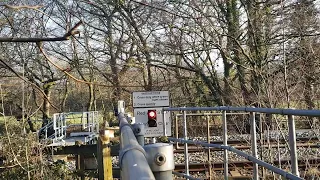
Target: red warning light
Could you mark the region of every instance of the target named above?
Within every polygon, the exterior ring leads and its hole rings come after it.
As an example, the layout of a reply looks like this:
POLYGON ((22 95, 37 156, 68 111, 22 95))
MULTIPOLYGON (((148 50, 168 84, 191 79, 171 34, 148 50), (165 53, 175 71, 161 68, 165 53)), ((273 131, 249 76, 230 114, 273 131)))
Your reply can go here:
POLYGON ((157 127, 157 115, 156 110, 148 110, 147 114, 148 118, 148 123, 149 127, 157 127))
POLYGON ((148 117, 151 118, 156 118, 156 111, 154 110, 149 110, 148 113, 148 117))

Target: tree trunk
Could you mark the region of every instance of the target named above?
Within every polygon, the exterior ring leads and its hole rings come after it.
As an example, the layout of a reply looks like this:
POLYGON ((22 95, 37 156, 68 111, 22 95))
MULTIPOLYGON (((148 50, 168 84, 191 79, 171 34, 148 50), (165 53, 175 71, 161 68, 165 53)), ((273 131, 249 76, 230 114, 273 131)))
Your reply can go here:
POLYGON ((250 50, 251 58, 251 63, 250 61, 251 69, 251 78, 250 82, 252 91, 251 96, 249 100, 250 105, 254 106, 259 107, 264 105, 264 98, 266 93, 263 82, 263 72, 264 74, 263 66, 266 52, 266 48, 264 42, 263 23, 262 4, 255 1, 248 0, 246 4, 247 9, 248 13, 248 46, 250 50))
POLYGON ((36 132, 36 128, 35 130, 34 125, 30 118, 31 117, 28 117, 27 122, 29 126, 31 132, 36 132))
POLYGON ((69 93, 68 84, 69 83, 67 79, 66 81, 65 88, 63 96, 63 99, 61 103, 61 110, 63 113, 66 109, 66 101, 68 97, 69 93))
POLYGON ((50 115, 49 117, 50 113, 50 104, 51 90, 54 85, 54 82, 48 82, 43 85, 43 89, 45 96, 46 94, 46 99, 44 96, 43 107, 43 122, 42 126, 45 126, 48 122, 50 115))
POLYGON ((90 111, 94 108, 92 108, 94 100, 94 88, 93 84, 89 84, 88 86, 89 94, 89 98, 87 106, 87 111, 90 111))

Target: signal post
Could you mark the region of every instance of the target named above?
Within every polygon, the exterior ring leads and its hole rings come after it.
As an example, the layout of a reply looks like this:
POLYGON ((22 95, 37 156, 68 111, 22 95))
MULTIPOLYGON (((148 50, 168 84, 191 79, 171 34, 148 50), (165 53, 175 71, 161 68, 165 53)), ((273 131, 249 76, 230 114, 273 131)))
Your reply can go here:
MULTIPOLYGON (((169 91, 150 91, 148 92, 133 92, 133 98, 134 115, 136 123, 144 125, 144 137, 153 138, 163 136, 171 136, 171 121, 170 112, 164 112, 162 108, 170 106, 169 97, 169 91)), ((148 163, 156 179, 157 180, 173 180, 172 173, 174 169, 173 148, 173 144, 158 143, 154 144, 148 144, 143 146, 145 150, 148 163)))
POLYGON ((149 91, 147 92, 133 92, 133 98, 134 116, 137 123, 143 123, 145 126, 145 137, 158 137, 166 135, 171 136, 171 118, 169 112, 163 112, 163 107, 169 107, 170 103, 169 98, 169 91, 149 91))

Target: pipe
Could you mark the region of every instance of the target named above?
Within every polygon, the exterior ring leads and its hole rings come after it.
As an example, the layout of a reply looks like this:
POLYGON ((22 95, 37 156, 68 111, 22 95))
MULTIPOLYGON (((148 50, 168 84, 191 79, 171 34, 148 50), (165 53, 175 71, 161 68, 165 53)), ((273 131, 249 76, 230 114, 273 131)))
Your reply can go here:
MULTIPOLYGON (((222 111, 222 120, 223 126, 222 124, 223 128, 223 145, 227 146, 227 142, 228 138, 227 133, 228 132, 227 129, 227 124, 226 111, 222 111)), ((229 175, 228 168, 228 151, 226 150, 224 150, 224 178, 226 180, 228 180, 228 173, 229 175)))
MULTIPOLYGON (((185 166, 185 172, 188 176, 189 174, 189 160, 188 149, 188 145, 186 142, 184 145, 184 150, 185 166)), ((188 140, 187 131, 187 120, 186 111, 183 111, 183 121, 184 125, 183 123, 184 133, 184 139, 187 140, 188 140)))
POLYGON ((292 173, 296 175, 297 176, 299 176, 298 164, 297 155, 296 138, 295 125, 294 116, 290 115, 288 115, 288 123, 289 133, 288 131, 289 137, 290 154, 291 156, 291 167, 292 173))
MULTIPOLYGON (((254 112, 250 112, 250 116, 251 132, 251 142, 252 156, 256 158, 258 158, 257 153, 257 144, 256 127, 255 114, 254 112)), ((253 179, 255 180, 259 180, 258 169, 258 164, 254 163, 253 164, 253 179)))
POLYGON ((216 107, 176 107, 170 108, 172 107, 167 108, 163 108, 164 111, 215 111, 224 111, 222 110, 229 111, 236 111, 255 112, 266 113, 275 114, 290 115, 303 116, 307 116, 320 117, 320 110, 305 110, 291 109, 287 109, 267 108, 263 108, 243 107, 231 107, 223 106, 220 106, 216 107))
POLYGON ((122 112, 120 112, 118 116, 118 118, 120 126, 120 149, 121 147, 119 158, 119 162, 121 169, 121 179, 126 180, 135 180, 142 179, 155 180, 155 178, 150 168, 146 158, 144 149, 139 145, 135 137, 130 125, 122 112))

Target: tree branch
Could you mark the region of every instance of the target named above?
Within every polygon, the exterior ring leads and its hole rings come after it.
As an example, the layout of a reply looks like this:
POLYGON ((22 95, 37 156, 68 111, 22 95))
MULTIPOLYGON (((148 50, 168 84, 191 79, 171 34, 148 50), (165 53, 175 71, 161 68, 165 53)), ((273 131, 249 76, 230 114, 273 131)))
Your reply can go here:
MULTIPOLYGON (((96 82, 91 82, 82 80, 77 78, 62 68, 51 60, 51 59, 46 53, 43 49, 41 43, 42 42, 37 42, 37 45, 40 51, 48 62, 50 63, 62 72, 66 74, 69 77, 76 82, 81 83, 94 85, 108 87, 114 87, 114 85, 109 85, 96 82)), ((137 85, 126 85, 122 86, 118 86, 121 87, 143 87, 145 86, 137 85)))
POLYGON ((0 42, 34 42, 39 43, 37 42, 52 41, 62 41, 69 40, 71 36, 76 35, 74 34, 79 34, 80 32, 76 30, 83 22, 81 21, 79 21, 76 25, 67 32, 64 36, 60 37, 48 38, 44 37, 36 38, 24 38, 6 37, 0 37, 0 42))
POLYGON ((6 8, 15 10, 26 9, 38 9, 44 7, 43 5, 32 6, 26 5, 15 6, 11 5, 3 4, 5 5, 0 5, 5 7, 6 7, 6 8))
POLYGON ((18 77, 24 81, 24 82, 28 83, 37 89, 44 97, 46 99, 50 102, 50 105, 57 110, 60 110, 50 101, 49 100, 45 93, 42 91, 43 90, 39 88, 36 84, 29 81, 22 76, 11 67, 7 64, 4 60, 0 59, 0 62, 8 69, 18 77))

